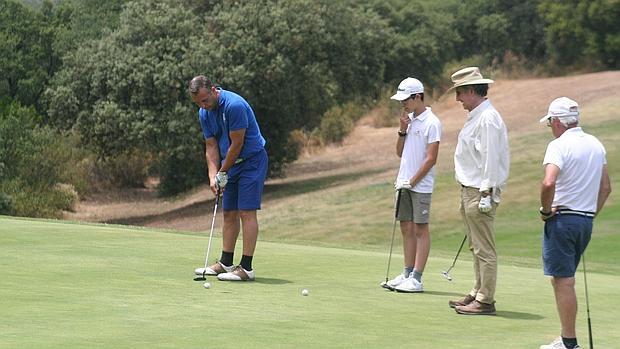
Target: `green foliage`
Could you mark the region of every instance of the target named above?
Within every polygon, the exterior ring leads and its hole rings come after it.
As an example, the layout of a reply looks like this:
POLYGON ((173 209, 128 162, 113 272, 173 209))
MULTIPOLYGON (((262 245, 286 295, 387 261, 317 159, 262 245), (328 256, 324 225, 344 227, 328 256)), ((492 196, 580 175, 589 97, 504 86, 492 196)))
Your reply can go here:
POLYGON ((255 110, 267 141, 267 150, 270 157, 270 173, 279 174, 287 161, 294 160, 294 156, 288 153, 286 145, 290 131, 297 128, 313 129, 320 124, 321 115, 334 105, 358 95, 366 95, 378 89, 384 73, 384 52, 388 49, 387 40, 391 32, 380 18, 371 12, 363 12, 342 2, 299 0, 284 2, 262 0, 239 4, 231 1, 225 2, 210 20, 208 42, 213 45, 203 47, 210 50, 200 54, 211 59, 206 71, 216 81, 239 92, 247 98, 255 110))
POLYGON ((62 211, 73 208, 78 195, 73 189, 69 191, 67 185, 59 185, 59 183, 69 183, 79 177, 72 165, 84 156, 81 151, 76 150, 76 143, 72 142, 73 137, 65 138, 48 128, 36 126, 37 115, 32 107, 21 107, 17 102, 9 103, 0 103, 0 192, 2 197, 1 212, 22 216, 39 217, 59 217, 62 211))
MULTIPOLYGON (((200 20, 192 13, 180 6, 173 6, 175 2, 138 1, 128 3, 121 14, 119 28, 108 36, 85 44, 65 57, 65 68, 56 75, 51 87, 46 94, 50 122, 60 128, 75 130, 90 144, 103 159, 114 158, 133 151, 155 154, 163 161, 175 161, 184 157, 195 158, 202 157, 201 135, 195 112, 188 100, 185 85, 194 73, 203 69, 192 65, 202 61, 191 49, 200 39, 191 34, 200 20)), ((166 168, 174 167, 179 169, 174 174, 164 173, 164 181, 178 179, 168 184, 172 188, 186 176, 195 176, 193 172, 183 170, 179 163, 162 166, 166 168)), ((187 186, 181 185, 178 190, 183 190, 187 186)))
POLYGON ((323 117, 320 124, 319 133, 323 140, 330 143, 340 143, 344 138, 353 128, 354 124, 349 114, 344 112, 342 108, 338 106, 336 106, 327 111, 323 117))
POLYGON ((12 206, 12 201, 11 197, 3 192, 0 192, 0 215, 9 215, 12 211, 13 210, 12 206))
POLYGON ((86 43, 65 56, 65 67, 56 75, 47 95, 49 121, 56 127, 75 130, 104 158, 117 156, 131 148, 156 155, 165 193, 175 193, 204 179, 204 165, 194 166, 191 161, 204 162, 200 130, 195 111, 187 98, 186 85, 193 75, 205 73, 225 88, 240 92, 254 108, 267 141, 272 174, 281 171, 285 163, 294 159, 288 152, 286 145, 290 131, 300 126, 314 127, 320 125, 320 116, 332 106, 379 86, 383 73, 382 44, 380 39, 388 33, 384 23, 371 13, 358 12, 341 4, 324 1, 297 0, 281 4, 266 0, 243 3, 225 1, 218 5, 208 17, 201 18, 175 1, 143 0, 127 3, 121 14, 119 28, 106 37, 86 43), (253 22, 247 18, 261 18, 253 22))
POLYGON ((61 55, 74 51, 81 45, 86 42, 100 38, 110 31, 118 27, 120 20, 120 16, 123 6, 129 0, 108 0, 104 1, 94 0, 64 0, 59 2, 53 11, 53 18, 55 26, 55 34, 54 49, 61 55))
POLYGON ((59 62, 52 49, 53 35, 49 18, 41 11, 36 11, 17 2, 10 0, 0 0, 0 98, 6 97, 18 101, 23 105, 34 105, 39 107, 39 99, 45 88, 47 82, 55 70, 59 62))
POLYGON ((619 67, 620 45, 620 1, 614 0, 572 0, 560 2, 549 0, 542 0, 539 9, 546 22, 546 41, 550 57, 558 63, 563 65, 588 62, 593 60, 608 68, 615 68, 619 67))

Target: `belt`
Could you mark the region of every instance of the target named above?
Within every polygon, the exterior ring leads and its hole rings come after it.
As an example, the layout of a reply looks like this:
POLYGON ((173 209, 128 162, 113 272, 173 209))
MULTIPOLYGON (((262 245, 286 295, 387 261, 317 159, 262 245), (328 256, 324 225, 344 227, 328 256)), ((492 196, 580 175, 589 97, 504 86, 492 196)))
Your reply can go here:
POLYGON ((555 214, 566 215, 577 215, 586 217, 593 218, 595 217, 595 213, 586 211, 581 211, 569 209, 558 209, 555 214))

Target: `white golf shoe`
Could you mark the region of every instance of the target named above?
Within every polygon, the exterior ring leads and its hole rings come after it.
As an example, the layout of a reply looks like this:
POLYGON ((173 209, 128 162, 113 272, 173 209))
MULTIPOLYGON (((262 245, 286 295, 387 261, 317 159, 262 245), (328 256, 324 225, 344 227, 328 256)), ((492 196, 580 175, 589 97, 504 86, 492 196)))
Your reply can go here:
MULTIPOLYGON (((559 337, 547 345, 542 345, 538 348, 543 349, 566 349, 566 346, 564 345, 561 337, 559 337)), ((582 348, 578 345, 573 348, 575 349, 580 349, 582 348)))
POLYGON ((394 287, 394 290, 399 291, 397 292, 415 293, 423 292, 423 284, 412 277, 414 276, 410 276, 398 285, 394 287))
POLYGON ((219 262, 219 261, 214 264, 206 268, 199 268, 195 269, 195 275, 218 275, 222 273, 224 273, 231 272, 234 268, 234 266, 226 266, 219 262))
POLYGON ((386 282, 385 281, 380 284, 381 286, 382 287, 387 289, 392 290, 397 286, 407 279, 404 275, 404 274, 401 273, 393 279, 386 282))
POLYGON ((254 270, 249 271, 244 269, 240 266, 236 266, 232 271, 224 273, 217 275, 219 281, 254 281, 255 277, 254 270))

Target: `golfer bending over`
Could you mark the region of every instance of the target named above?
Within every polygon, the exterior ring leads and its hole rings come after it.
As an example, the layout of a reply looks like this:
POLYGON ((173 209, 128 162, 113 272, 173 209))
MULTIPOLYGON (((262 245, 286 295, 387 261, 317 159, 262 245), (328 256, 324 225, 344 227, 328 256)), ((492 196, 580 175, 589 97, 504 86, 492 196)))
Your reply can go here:
POLYGON ((593 219, 602 208, 611 191, 611 186, 606 164, 605 148, 595 137, 584 132, 579 125, 579 108, 577 102, 565 97, 560 97, 551 102, 547 114, 540 119, 541 124, 546 121, 556 139, 548 144, 543 163, 545 172, 540 195, 541 204, 540 214, 544 224, 542 251, 544 274, 552 277, 551 281, 553 288, 561 326, 560 336, 548 345, 542 345, 540 349, 569 349, 580 348, 577 343, 575 326, 577 310, 574 275, 580 260, 591 238, 593 219))
POLYGON ((400 226, 403 239, 404 269, 397 277, 381 284, 386 288, 402 292, 423 292, 422 276, 428 257, 430 249, 430 241, 429 222, 431 199, 434 183, 434 168, 437 158, 442 129, 440 121, 424 103, 424 88, 422 83, 414 78, 407 78, 399 84, 397 93, 390 98, 401 102, 403 109, 400 119, 396 149, 397 155, 401 158, 399 172, 396 180, 395 187, 398 192, 397 197, 399 199, 397 217, 400 222, 400 226))
POLYGON ((220 260, 207 268, 199 268, 194 271, 198 275, 217 275, 218 279, 224 281, 251 281, 255 279, 255 273, 252 267, 252 261, 255 250, 258 234, 257 210, 260 209, 263 188, 268 166, 268 158, 264 147, 265 141, 262 136, 253 111, 247 101, 236 93, 218 88, 204 76, 200 75, 193 78, 189 84, 189 92, 194 103, 199 106, 199 118, 206 144, 206 156, 211 190, 217 195, 223 191, 224 222, 223 227, 223 247, 220 260), (236 243, 241 227, 243 228, 243 254, 238 266, 233 266, 233 257, 236 243))

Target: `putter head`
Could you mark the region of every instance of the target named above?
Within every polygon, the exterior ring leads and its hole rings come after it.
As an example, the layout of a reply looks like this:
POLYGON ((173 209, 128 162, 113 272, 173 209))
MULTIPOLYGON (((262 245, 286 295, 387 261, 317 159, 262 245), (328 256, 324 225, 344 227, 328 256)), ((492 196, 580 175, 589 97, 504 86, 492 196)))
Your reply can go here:
POLYGON ((442 276, 448 280, 448 281, 452 281, 452 278, 447 271, 443 271, 442 274, 442 276))
POLYGON ((204 273, 201 275, 196 275, 193 280, 196 281, 205 281, 206 279, 206 275, 204 273))
POLYGON ((392 291, 395 290, 392 287, 387 284, 387 282, 382 282, 380 285, 382 288, 392 291))

